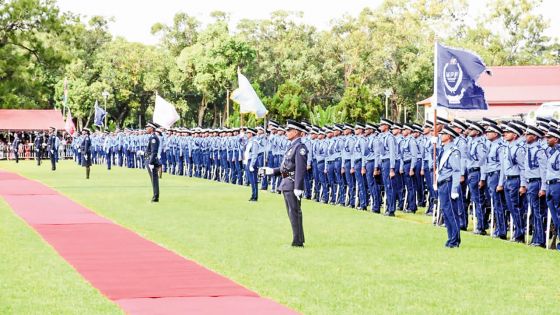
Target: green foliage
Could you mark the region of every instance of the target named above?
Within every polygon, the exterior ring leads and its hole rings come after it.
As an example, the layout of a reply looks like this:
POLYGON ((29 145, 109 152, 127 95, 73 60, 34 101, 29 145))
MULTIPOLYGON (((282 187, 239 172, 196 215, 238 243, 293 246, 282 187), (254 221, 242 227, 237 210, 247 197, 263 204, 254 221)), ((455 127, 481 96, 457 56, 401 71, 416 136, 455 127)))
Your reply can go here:
MULTIPOLYGON (((281 121, 287 118, 308 118, 316 122, 353 121, 374 121, 384 114, 384 91, 389 90, 392 94, 389 100, 390 118, 401 119, 405 110, 409 120, 415 118, 415 102, 432 95, 433 45, 436 34, 442 43, 472 50, 480 54, 489 66, 560 63, 560 42, 545 35, 549 24, 537 10, 543 0, 505 0, 491 1, 486 14, 479 17, 474 25, 465 23, 470 4, 465 0, 386 0, 378 8, 365 8, 356 16, 345 15, 333 21, 329 29, 320 31, 302 21, 302 12, 274 11, 268 19, 242 20, 231 30, 228 14, 218 11, 211 13, 212 22, 204 25, 195 17, 183 12, 178 12, 169 26, 158 22, 152 26, 152 33, 160 38, 160 45, 149 46, 112 37, 108 31, 109 20, 95 16, 86 21, 71 13, 60 12, 54 0, 0 0, 0 108, 63 108, 64 78, 68 79, 68 107, 80 125, 91 124, 95 100, 103 104, 102 91, 111 93, 107 100, 109 122, 121 127, 142 125, 152 116, 155 92, 176 105, 181 118, 178 124, 186 126, 215 126, 239 124, 239 118, 231 104, 227 118, 226 102, 227 92, 237 88, 236 75, 238 68, 248 77, 270 113, 268 117, 281 121)), ((248 117, 246 123, 259 123, 248 117)))

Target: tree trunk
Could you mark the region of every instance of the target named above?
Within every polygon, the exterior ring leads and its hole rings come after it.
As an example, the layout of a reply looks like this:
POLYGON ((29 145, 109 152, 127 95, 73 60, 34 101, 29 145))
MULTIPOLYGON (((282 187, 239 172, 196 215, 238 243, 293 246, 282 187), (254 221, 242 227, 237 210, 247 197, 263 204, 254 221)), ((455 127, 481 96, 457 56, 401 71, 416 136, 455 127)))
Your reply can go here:
POLYGON ((201 103, 198 109, 198 126, 201 127, 203 122, 205 112, 208 105, 207 101, 205 96, 203 96, 201 102, 201 103))

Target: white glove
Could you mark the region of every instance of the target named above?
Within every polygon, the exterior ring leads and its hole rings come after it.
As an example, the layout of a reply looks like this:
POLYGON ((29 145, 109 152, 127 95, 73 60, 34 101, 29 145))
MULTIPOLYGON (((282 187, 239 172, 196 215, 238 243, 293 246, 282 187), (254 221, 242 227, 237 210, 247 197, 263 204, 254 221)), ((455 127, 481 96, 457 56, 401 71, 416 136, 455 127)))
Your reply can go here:
POLYGON ((455 193, 451 193, 451 198, 454 200, 458 198, 459 196, 459 194, 454 192, 455 193))
POLYGON ((149 167, 150 171, 153 171, 154 167, 154 165, 152 164, 148 164, 148 169, 149 167))
POLYGON ((249 169, 250 172, 254 172, 254 170, 255 170, 253 166, 250 166, 249 169))
POLYGON ((54 150, 50 150, 51 154, 54 154, 54 150))
POLYGON ((431 144, 437 144, 438 140, 438 137, 432 136, 430 139, 431 144))
POLYGON ((301 196, 302 196, 304 192, 305 191, 301 190, 294 189, 294 194, 298 200, 301 200, 301 196))
POLYGON ((274 173, 274 169, 269 167, 264 167, 262 168, 265 175, 273 175, 274 173))

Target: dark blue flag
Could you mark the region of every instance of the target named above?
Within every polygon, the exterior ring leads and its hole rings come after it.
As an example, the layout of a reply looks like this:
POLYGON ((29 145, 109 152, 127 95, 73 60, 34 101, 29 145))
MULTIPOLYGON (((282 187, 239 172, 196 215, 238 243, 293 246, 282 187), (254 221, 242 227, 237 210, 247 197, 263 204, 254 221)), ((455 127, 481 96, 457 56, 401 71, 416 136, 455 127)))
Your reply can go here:
POLYGON ((484 90, 476 83, 481 73, 486 71, 490 74, 481 58, 475 54, 464 50, 451 48, 438 44, 437 45, 437 105, 451 109, 472 110, 488 110, 488 105, 485 99, 484 90))
POLYGON ((95 107, 94 126, 103 126, 103 123, 106 115, 106 111, 99 107, 97 102, 96 100, 95 107))

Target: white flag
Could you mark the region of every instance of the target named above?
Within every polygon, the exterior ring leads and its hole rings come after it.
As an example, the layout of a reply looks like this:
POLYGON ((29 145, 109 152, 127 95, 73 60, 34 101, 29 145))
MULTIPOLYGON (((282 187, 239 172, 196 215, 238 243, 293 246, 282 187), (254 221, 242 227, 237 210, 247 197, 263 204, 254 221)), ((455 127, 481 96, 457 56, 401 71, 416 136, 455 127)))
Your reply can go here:
POLYGON ((162 127, 169 128, 180 118, 173 104, 170 103, 158 95, 156 95, 155 106, 153 117, 153 122, 154 122, 162 126, 162 127))
POLYGON ((233 91, 231 95, 231 99, 236 102, 240 105, 240 113, 253 113, 259 118, 263 118, 268 112, 254 90, 247 78, 238 71, 238 78, 239 88, 233 91))

